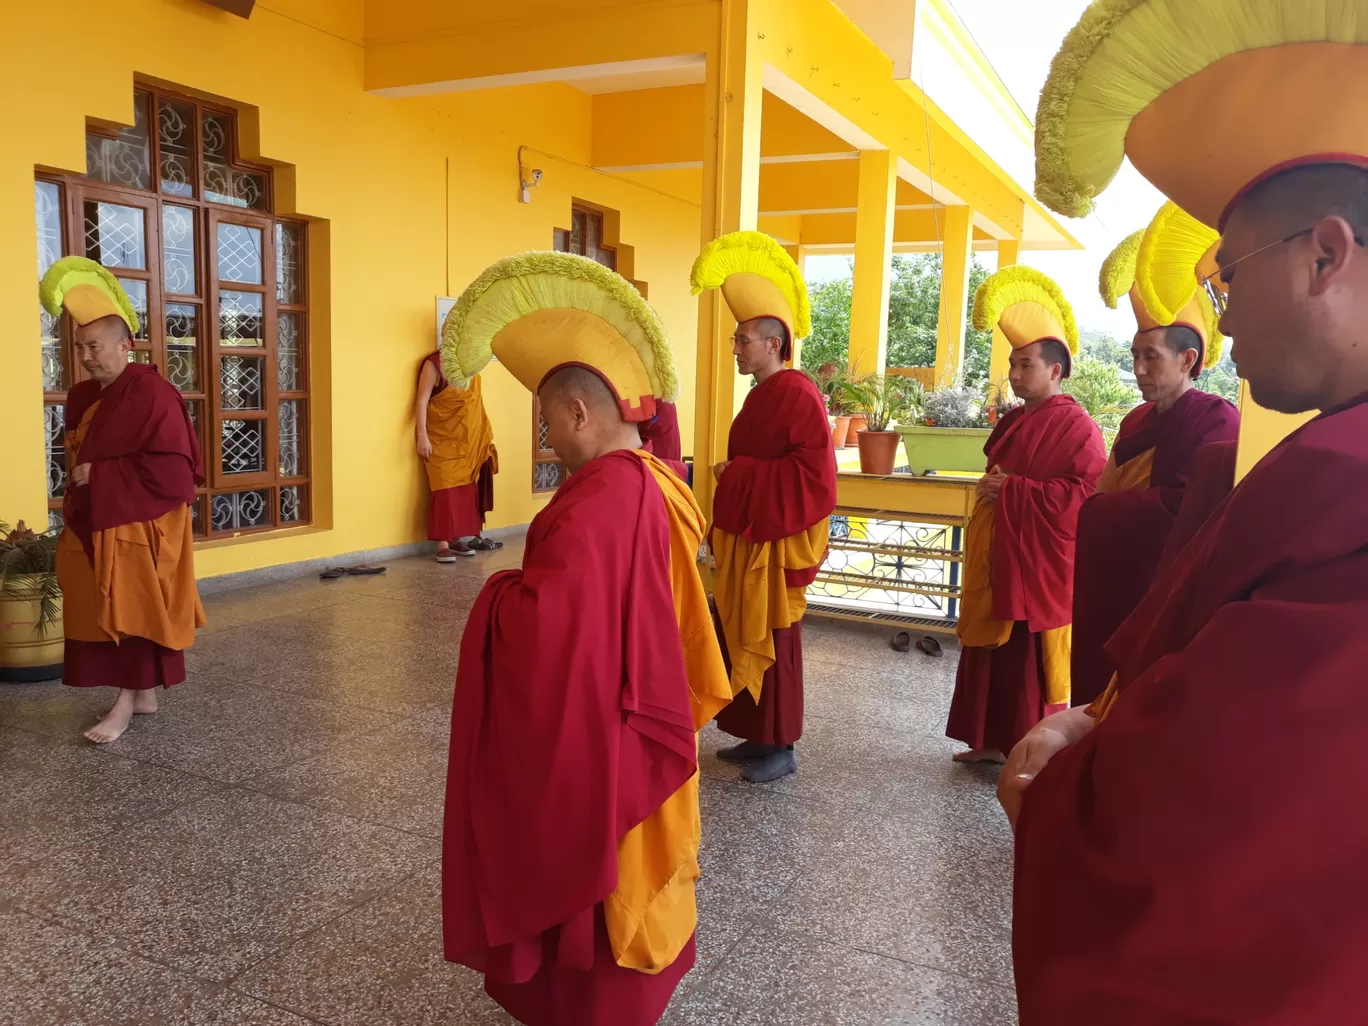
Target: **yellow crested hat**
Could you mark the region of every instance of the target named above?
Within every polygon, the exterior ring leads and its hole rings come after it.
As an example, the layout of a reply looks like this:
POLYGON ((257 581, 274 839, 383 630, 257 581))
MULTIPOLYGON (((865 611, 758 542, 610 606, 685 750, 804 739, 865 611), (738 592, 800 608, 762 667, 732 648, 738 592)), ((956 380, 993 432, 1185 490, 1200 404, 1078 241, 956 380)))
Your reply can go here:
POLYGON ((1251 187, 1289 166, 1326 162, 1368 165, 1368 89, 1368 12, 1360 0, 1094 0, 1063 42, 1041 95, 1036 122, 1037 197, 1053 210, 1069 216, 1085 216, 1127 157, 1148 181, 1202 223, 1220 229, 1230 210, 1251 187))
POLYGON ((449 381, 464 389, 494 356, 518 381, 535 394, 550 375, 567 366, 582 366, 597 373, 614 393, 625 421, 649 421, 656 413, 656 399, 676 401, 679 386, 672 353, 658 315, 628 281, 594 261, 578 255, 553 252, 534 252, 505 258, 488 267, 463 293, 444 321, 441 352, 443 371, 449 381))
POLYGON ((1015 265, 1000 269, 982 282, 974 297, 973 321, 976 330, 989 331, 998 326, 1015 350, 1046 339, 1054 339, 1064 344, 1073 358, 1079 352, 1079 334, 1072 309, 1057 283, 1036 269, 1023 265, 1015 265))
POLYGON ((112 274, 98 263, 85 257, 69 256, 56 261, 42 277, 39 288, 41 304, 51 316, 59 316, 64 308, 78 325, 85 325, 109 316, 119 316, 128 326, 131 335, 137 336, 140 325, 135 309, 127 293, 112 274))
POLYGON ((695 261, 691 274, 692 293, 696 294, 718 287, 738 324, 760 317, 773 317, 784 323, 790 335, 786 361, 791 359, 791 343, 810 334, 810 307, 806 285, 795 261, 775 239, 761 232, 743 231, 723 235, 706 246, 695 261))

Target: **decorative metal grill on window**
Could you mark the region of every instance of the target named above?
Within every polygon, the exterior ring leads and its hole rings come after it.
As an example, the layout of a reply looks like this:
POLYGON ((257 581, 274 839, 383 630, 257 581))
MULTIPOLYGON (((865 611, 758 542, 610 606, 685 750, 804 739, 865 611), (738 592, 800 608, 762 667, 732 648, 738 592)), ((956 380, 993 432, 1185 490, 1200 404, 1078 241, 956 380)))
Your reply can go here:
MULTIPOLYGON (((112 270, 130 296, 141 323, 129 360, 154 365, 183 394, 202 447, 209 480, 192 510, 196 535, 203 536, 309 522, 307 237, 304 224, 274 217, 271 170, 240 159, 234 112, 148 87, 134 92, 134 125, 115 132, 93 127, 87 133, 86 176, 41 176, 34 182, 39 276, 64 253, 81 252, 112 270)), ((66 389, 86 376, 72 358, 70 320, 40 314, 50 524, 60 523, 68 457, 62 419, 66 389)))

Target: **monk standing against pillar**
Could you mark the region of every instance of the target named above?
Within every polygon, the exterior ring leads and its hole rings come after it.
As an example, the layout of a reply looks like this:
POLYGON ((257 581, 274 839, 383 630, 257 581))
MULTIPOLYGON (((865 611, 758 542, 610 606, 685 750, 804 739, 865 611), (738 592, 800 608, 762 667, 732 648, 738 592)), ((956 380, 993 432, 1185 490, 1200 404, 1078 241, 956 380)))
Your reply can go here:
POLYGON ((443 365, 453 385, 470 381, 493 356, 540 400, 550 443, 571 474, 529 528, 523 567, 491 576, 476 602, 463 638, 454 700, 443 848, 443 926, 446 957, 484 973, 487 993, 526 1026, 651 1026, 694 961, 700 825, 696 733, 732 697, 696 563, 705 521, 691 493, 673 471, 641 448, 640 428, 678 389, 672 356, 658 317, 628 282, 591 260, 570 254, 538 253, 499 261, 468 288, 447 318, 443 365))
POLYGON ((1083 506, 1079 518, 1074 595, 1071 704, 1088 705, 1103 693, 1114 672, 1103 646, 1145 594, 1164 553, 1168 536, 1178 515, 1198 450, 1207 443, 1236 441, 1239 413, 1230 402, 1194 387, 1203 369, 1220 361, 1222 340, 1211 303, 1199 282, 1200 274, 1212 271, 1219 235, 1168 202, 1145 230, 1128 238, 1105 261, 1099 278, 1103 300, 1114 308, 1122 295, 1128 295, 1138 324, 1131 351, 1143 402, 1124 418, 1095 493, 1083 506))
POLYGON ((1067 40, 1041 96, 1037 193, 1055 209, 1082 217, 1126 157, 1165 195, 1223 235, 1209 284, 1241 378, 1259 407, 1288 414, 1318 413, 1268 451, 1225 498, 1107 645, 1118 676, 1111 703, 1094 718, 1077 708, 1050 718, 1023 740, 1000 777, 999 794, 1016 827, 1013 947, 1022 1026, 1288 1026, 1364 1020, 1368 1004, 1368 907, 1363 898, 1368 829, 1358 798, 1368 790, 1368 708, 1363 699, 1368 642, 1368 248, 1368 3, 1318 0, 1243 0, 1237 5, 1139 1, 1118 17, 1115 3, 1094 3, 1067 40))
POLYGON ((712 468, 717 479, 710 539, 715 562, 714 600, 735 699, 718 718, 719 729, 743 740, 716 753, 724 760, 744 763, 743 776, 753 782, 771 781, 797 771, 794 746, 802 734, 803 690, 801 623, 806 607, 805 589, 815 578, 828 548, 829 518, 836 505, 836 463, 824 402, 812 380, 790 367, 794 342, 810 331, 807 290, 795 262, 776 241, 756 231, 724 235, 704 249, 691 274, 695 292, 719 287, 737 323, 731 343, 738 373, 753 376, 756 382, 730 429, 727 460, 712 468))
POLYGON ((156 688, 182 683, 186 677, 184 653, 205 621, 195 582, 191 507, 205 476, 197 437, 181 394, 150 365, 128 362, 137 320, 131 301, 111 273, 82 256, 56 261, 39 285, 42 304, 55 317, 65 310, 74 324, 74 352, 89 378, 70 388, 65 410, 69 474, 64 503, 64 529, 57 546, 57 572, 64 598, 64 683, 73 687, 110 687, 118 690, 112 708, 84 737, 101 744, 119 739, 135 715, 157 712, 156 688))
POLYGON ((480 377, 473 378, 468 388, 452 388, 442 372, 439 353, 431 353, 421 363, 415 407, 416 451, 425 464, 430 494, 427 516, 428 538, 438 543, 436 560, 441 563, 455 563, 458 557, 501 548, 501 544, 481 536, 486 516, 493 508, 493 477, 499 470, 491 425, 482 401, 480 377))
POLYGON ((1077 330, 1070 305, 1054 282, 1033 268, 1012 265, 986 279, 975 296, 974 325, 980 332, 999 326, 1011 345, 1009 381, 1022 404, 1000 418, 985 446, 988 471, 979 482, 966 540, 964 579, 958 634, 963 645, 946 735, 969 746, 955 761, 1003 761, 1007 752, 1045 715, 1047 706, 1068 705, 1074 550, 1079 511, 1107 461, 1102 436, 1092 419, 1062 388, 1077 346, 1077 330))

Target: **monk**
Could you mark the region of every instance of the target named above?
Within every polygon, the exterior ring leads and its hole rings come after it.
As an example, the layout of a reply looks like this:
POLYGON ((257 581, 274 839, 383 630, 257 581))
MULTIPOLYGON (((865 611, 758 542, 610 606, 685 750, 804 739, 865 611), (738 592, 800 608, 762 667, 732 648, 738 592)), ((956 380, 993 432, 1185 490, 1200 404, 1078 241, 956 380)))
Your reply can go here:
MULTIPOLYGON (((652 415, 653 396, 622 398, 647 373, 612 365, 625 349, 604 346, 604 327, 576 332, 590 314, 549 307, 565 336, 548 339, 542 320, 529 316, 494 335, 500 361, 524 383, 537 388, 551 444, 570 476, 530 525, 522 569, 495 574, 480 593, 464 635, 454 701, 443 851, 443 925, 446 957, 483 972, 487 993, 526 1026, 650 1026, 662 1015, 679 981, 694 964, 699 825, 696 733, 731 696, 696 562, 705 521, 687 486, 658 459, 642 450, 639 425, 652 415)), ((539 281, 563 273, 571 285, 595 275, 614 296, 627 296, 602 270, 586 272, 572 255, 521 264, 513 257, 482 277, 536 267, 539 281)), ((624 317, 655 318, 637 297, 624 317)), ((461 302, 478 309, 479 295, 461 302)))
MULTIPOLYGON (((1087 77, 1079 113, 1043 103, 1037 130, 1046 138, 1067 139, 1075 117, 1092 131, 1120 132, 1126 154, 1172 199, 1224 233, 1215 258, 1229 293, 1220 326, 1233 340, 1233 358, 1256 404, 1286 414, 1321 412, 1270 450, 1222 502, 1107 645, 1118 674, 1115 696, 1102 717, 1077 708, 1045 721, 1013 751, 998 793, 1016 827, 1014 960, 1022 1026, 1194 1026, 1221 1023, 1287 1026, 1361 1019, 1368 1004, 1368 917, 1361 899, 1368 830, 1354 799, 1368 787, 1368 725, 1362 684, 1368 646, 1368 348, 1362 343, 1368 308, 1368 137, 1359 118, 1366 47, 1334 34, 1321 5, 1253 3, 1241 11, 1271 31, 1165 72, 1177 81, 1154 80, 1143 111, 1113 106, 1101 125, 1090 89, 1117 96, 1102 56, 1189 40, 1205 26, 1199 5, 1164 7, 1165 25, 1135 37, 1135 20, 1081 26, 1095 51, 1055 73, 1087 77), (1172 134, 1199 122, 1217 135, 1169 164, 1172 134), (1232 123, 1232 103, 1263 112, 1257 134, 1232 123), (1341 102, 1323 111, 1310 99, 1331 80, 1341 102)), ((1101 191, 1088 174, 1064 181, 1095 154, 1074 156, 1067 144, 1057 151, 1043 195, 1101 191)))
POLYGON ((1001 762, 1020 738, 1045 715, 1046 706, 1068 704, 1074 546, 1078 513, 1107 460, 1100 432, 1088 414, 1062 389, 1073 359, 1064 338, 1076 338, 1071 311, 1055 283, 1027 266, 1000 270, 981 285, 975 304, 975 324, 985 331, 998 324, 1011 344, 1009 382, 1021 404, 1001 416, 984 448, 990 470, 976 485, 976 502, 967 531, 962 605, 957 631, 963 645, 946 734, 970 747, 953 758, 961 762, 1001 762))
POLYGON ((65 309, 75 323, 74 354, 89 377, 69 389, 65 415, 69 476, 64 502, 64 529, 57 543, 56 569, 64 597, 65 683, 73 687, 116 687, 114 705, 84 736, 98 745, 115 741, 128 729, 133 716, 157 712, 156 688, 181 684, 186 677, 184 652, 206 621, 195 583, 191 506, 205 477, 198 441, 187 409, 177 390, 151 366, 128 361, 137 319, 118 282, 93 261, 72 257, 56 262, 44 278, 42 296, 51 313, 65 309))
POLYGON ((678 476, 682 481, 689 482, 690 475, 688 466, 682 461, 682 442, 677 409, 674 403, 661 401, 656 404, 656 416, 642 426, 640 431, 644 449, 654 455, 678 476))
POLYGON ((1104 691, 1114 671, 1102 648, 1147 590, 1181 505, 1196 452, 1206 442, 1233 442, 1238 434, 1238 412, 1228 401, 1194 387, 1201 369, 1203 342, 1195 329, 1182 323, 1137 331, 1131 348, 1138 387, 1144 401, 1124 418, 1095 494, 1083 506, 1079 516, 1074 592, 1071 688, 1073 705, 1088 705, 1104 691))
POLYGON ((483 537, 482 530, 487 515, 493 508, 493 477, 499 469, 490 421, 483 406, 479 377, 474 378, 466 389, 452 387, 442 372, 438 353, 431 353, 421 363, 414 414, 417 453, 425 465, 430 493, 427 517, 428 539, 437 541, 436 561, 444 564, 502 547, 501 543, 483 537))

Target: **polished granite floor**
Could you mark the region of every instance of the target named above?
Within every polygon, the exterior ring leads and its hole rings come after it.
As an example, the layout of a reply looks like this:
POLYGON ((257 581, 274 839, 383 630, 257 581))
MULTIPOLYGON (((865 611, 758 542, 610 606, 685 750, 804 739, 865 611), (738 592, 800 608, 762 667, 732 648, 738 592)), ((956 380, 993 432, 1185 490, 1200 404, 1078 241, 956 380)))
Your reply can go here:
MULTIPOLYGON (((215 595, 205 600, 211 623, 189 654, 190 681, 164 695, 162 713, 137 719, 123 740, 99 749, 78 737, 108 697, 49 685, 0 685, 0 1026, 305 1026, 457 1026, 513 1023, 483 995, 477 976, 440 958, 438 859, 451 690, 464 618, 485 574, 519 561, 512 545, 449 568, 421 558, 394 562, 384 577, 290 581, 215 595)), ((992 772, 950 763, 953 745, 942 736, 957 653, 951 645, 944 660, 890 651, 885 631, 817 622, 805 626, 807 719, 798 775, 769 786, 748 785, 710 755, 704 759, 700 956, 663 1021, 671 1026, 911 1026, 1005 1026, 1015 1021, 1009 957, 1010 835, 994 802, 992 772)), ((701 739, 705 754, 722 742, 711 728, 701 739)))

